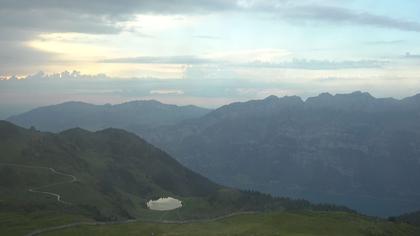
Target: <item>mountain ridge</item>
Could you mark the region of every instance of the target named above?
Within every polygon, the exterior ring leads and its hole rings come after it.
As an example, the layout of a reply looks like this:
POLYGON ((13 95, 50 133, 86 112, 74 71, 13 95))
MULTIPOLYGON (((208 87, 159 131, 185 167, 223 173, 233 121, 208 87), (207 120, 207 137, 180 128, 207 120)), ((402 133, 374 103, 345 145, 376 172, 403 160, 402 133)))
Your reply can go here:
POLYGON ((138 133, 145 129, 158 126, 174 124, 183 120, 189 119, 201 116, 209 112, 211 110, 191 105, 185 106, 181 106, 165 104, 155 100, 136 100, 120 104, 110 105, 112 104, 97 105, 81 102, 72 101, 54 105, 41 107, 32 110, 18 115, 10 116, 7 120, 24 127, 28 128, 32 126, 43 131, 59 132, 70 128, 79 127, 94 131, 110 127, 121 128, 128 130, 134 130, 138 133))
MULTIPOLYGON (((420 145, 420 94, 401 99, 387 98, 376 98, 365 92, 358 91, 348 94, 330 94, 326 93, 304 100, 296 96, 288 96, 282 97, 270 96, 264 99, 233 103, 190 119, 181 120, 175 123, 140 129, 127 125, 123 128, 143 137, 149 142, 169 153, 184 165, 219 183, 233 187, 258 190, 280 196, 306 198, 318 202, 330 202, 347 205, 365 213, 383 216, 396 215, 411 210, 409 206, 417 207, 413 179, 417 178, 419 153, 415 147, 420 145), (375 203, 371 199, 376 199, 383 207, 374 208, 375 203), (389 195, 391 200, 380 197, 389 195)), ((72 126, 79 126, 76 121, 72 126)))
POLYGON ((184 206, 170 217, 178 218, 180 213, 185 218, 209 218, 239 211, 263 211, 293 209, 307 209, 331 211, 344 211, 354 213, 354 211, 344 207, 329 205, 315 205, 303 200, 293 200, 286 198, 276 198, 253 191, 247 191, 226 187, 213 182, 201 175, 188 169, 164 152, 133 133, 113 128, 92 132, 77 127, 57 134, 22 128, 6 121, 0 121, 0 149, 2 153, 0 159, 0 192, 0 210, 16 212, 21 212, 23 208, 28 213, 40 211, 50 211, 66 214, 75 213, 101 221, 111 221, 142 217, 160 218, 162 213, 150 210, 146 206, 146 202, 152 199, 169 196, 180 199, 184 206), (28 189, 33 190, 42 187, 42 191, 27 193, 28 189), (61 181, 53 173, 61 173, 61 181), (62 177, 71 177, 72 181, 62 177))
POLYGON ((230 186, 254 189, 272 194, 308 198, 315 201, 331 201, 348 205, 368 214, 386 216, 398 214, 420 206, 412 203, 417 200, 413 179, 419 178, 420 167, 419 150, 415 148, 420 145, 420 104, 419 95, 402 99, 376 98, 367 93, 357 92, 349 94, 340 95, 323 94, 305 101, 296 96, 279 98, 272 96, 265 99, 229 104, 201 117, 171 126, 162 127, 143 134, 146 139, 167 151, 185 165, 217 182, 230 186), (374 203, 369 198, 378 200, 384 207, 373 208, 374 203), (380 196, 388 196, 397 200, 393 202, 380 196), (265 170, 260 173, 256 170, 265 170))

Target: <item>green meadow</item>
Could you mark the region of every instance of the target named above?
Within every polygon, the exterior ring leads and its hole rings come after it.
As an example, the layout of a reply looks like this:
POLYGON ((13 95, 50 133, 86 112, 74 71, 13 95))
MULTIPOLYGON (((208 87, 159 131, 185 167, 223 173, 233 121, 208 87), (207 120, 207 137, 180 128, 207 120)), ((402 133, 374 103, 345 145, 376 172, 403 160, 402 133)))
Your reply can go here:
POLYGON ((176 224, 146 223, 141 222, 116 225, 88 226, 81 226, 40 234, 47 236, 65 236, 88 235, 92 236, 143 235, 186 235, 198 235, 202 236, 211 235, 269 235, 292 236, 325 236, 329 235, 333 236, 337 235, 342 236, 386 236, 411 235, 416 236, 420 235, 420 228, 401 223, 393 223, 383 220, 365 217, 349 213, 335 212, 316 212, 304 211, 302 212, 290 212, 264 213, 235 216, 221 220, 199 223, 176 224))

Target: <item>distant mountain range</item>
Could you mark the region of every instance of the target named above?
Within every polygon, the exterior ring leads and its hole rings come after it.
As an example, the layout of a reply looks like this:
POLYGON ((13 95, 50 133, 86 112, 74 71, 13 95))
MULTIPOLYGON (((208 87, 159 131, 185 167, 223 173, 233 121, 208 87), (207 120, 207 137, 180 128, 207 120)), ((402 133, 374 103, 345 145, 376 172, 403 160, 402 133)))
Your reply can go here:
POLYGON ((333 95, 326 93, 304 100, 296 96, 279 98, 271 95, 265 99, 227 105, 213 111, 202 117, 171 126, 158 128, 144 136, 147 140, 169 152, 183 164, 219 183, 246 189, 253 189, 281 196, 300 197, 314 201, 344 204, 364 213, 383 216, 396 215, 404 212, 420 209, 420 190, 419 186, 420 174, 420 95, 398 100, 390 98, 378 99, 367 93, 355 92, 354 93, 333 95))
MULTIPOLYGON (((90 108, 81 111, 74 109, 70 111, 65 107, 72 103, 42 108, 10 118, 12 122, 28 127, 33 126, 40 130, 55 131, 73 127, 82 127, 95 130, 101 127, 118 127, 133 131, 153 144, 169 153, 183 164, 218 183, 239 188, 258 190, 280 196, 298 197, 320 202, 328 202, 347 205, 364 213, 383 216, 398 215, 402 213, 420 209, 420 189, 418 185, 420 175, 420 94, 400 100, 389 98, 374 98, 369 93, 356 92, 349 94, 341 94, 333 95, 326 93, 304 100, 296 96, 282 97, 269 96, 265 99, 230 104, 211 111, 200 109, 192 115, 171 121, 144 123, 140 126, 122 111, 114 115, 128 117, 123 123, 113 123, 116 119, 108 119, 106 115, 78 115, 90 114, 90 108), (87 127, 86 119, 91 121, 87 127)), ((160 121, 162 113, 154 113, 159 115, 149 115, 150 120, 160 121)), ((178 117, 168 112, 162 117, 178 117)), ((152 103, 156 106, 168 106, 157 103, 152 103)), ((138 109, 138 114, 145 114, 138 109)))
POLYGON ((57 132, 72 128, 78 127, 89 130, 94 131, 112 127, 125 129, 133 132, 140 133, 145 129, 149 129, 163 125, 171 125, 187 119, 197 118, 207 114, 211 110, 195 106, 180 106, 163 104, 154 100, 146 100, 144 101, 134 101, 121 104, 113 105, 108 104, 104 105, 96 105, 80 102, 68 102, 56 105, 41 107, 22 114, 10 117, 7 120, 26 128, 33 126, 40 130, 46 131, 57 132))

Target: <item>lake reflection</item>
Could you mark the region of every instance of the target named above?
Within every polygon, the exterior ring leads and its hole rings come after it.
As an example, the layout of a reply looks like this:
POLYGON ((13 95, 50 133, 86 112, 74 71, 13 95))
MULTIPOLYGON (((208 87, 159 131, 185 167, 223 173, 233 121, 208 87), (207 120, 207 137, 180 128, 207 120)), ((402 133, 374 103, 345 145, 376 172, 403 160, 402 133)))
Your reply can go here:
POLYGON ((157 200, 151 200, 147 202, 147 207, 152 210, 163 211, 173 210, 178 208, 182 207, 182 203, 180 200, 170 197, 166 197, 168 198, 160 198, 157 200))

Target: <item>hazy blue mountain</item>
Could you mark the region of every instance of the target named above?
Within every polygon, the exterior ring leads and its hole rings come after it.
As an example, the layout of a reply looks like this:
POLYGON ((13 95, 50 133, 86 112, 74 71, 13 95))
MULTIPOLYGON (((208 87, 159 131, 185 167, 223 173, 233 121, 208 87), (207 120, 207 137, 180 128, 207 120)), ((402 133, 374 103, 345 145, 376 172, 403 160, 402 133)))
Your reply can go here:
POLYGON ((108 105, 100 106, 74 102, 36 109, 30 112, 8 119, 26 127, 34 126, 40 130, 59 131, 67 128, 78 127, 93 130, 111 127, 123 128, 136 133, 152 143, 168 152, 186 166, 219 183, 235 187, 258 190, 281 196, 301 197, 315 201, 343 204, 369 214, 388 216, 420 209, 420 191, 417 185, 420 178, 420 95, 399 100, 391 98, 375 98, 367 93, 355 92, 350 94, 341 94, 333 95, 325 93, 305 100, 295 96, 279 98, 273 95, 262 100, 255 100, 227 105, 210 112, 193 106, 181 107, 161 104, 155 101, 141 101, 112 106, 108 105))
POLYGON ((180 106, 163 104, 154 100, 146 101, 134 101, 116 105, 96 105, 80 102, 68 102, 56 105, 37 108, 28 112, 8 118, 7 120, 17 125, 29 128, 33 126, 40 130, 56 132, 72 128, 78 127, 90 130, 98 130, 112 127, 125 129, 139 133, 146 128, 152 128, 157 126, 174 124, 187 119, 196 118, 208 113, 210 110, 194 106, 180 106))
POLYGON ((420 209, 420 95, 399 100, 390 98, 378 99, 367 93, 355 92, 354 93, 333 95, 327 93, 305 100, 295 96, 279 98, 271 95, 265 99, 227 105, 213 111, 203 117, 183 122, 177 125, 163 127, 150 131, 145 137, 151 142, 167 151, 185 165, 219 183, 246 189, 254 189, 274 194, 307 198, 314 201, 339 203, 352 207, 365 213, 387 216, 420 209))

